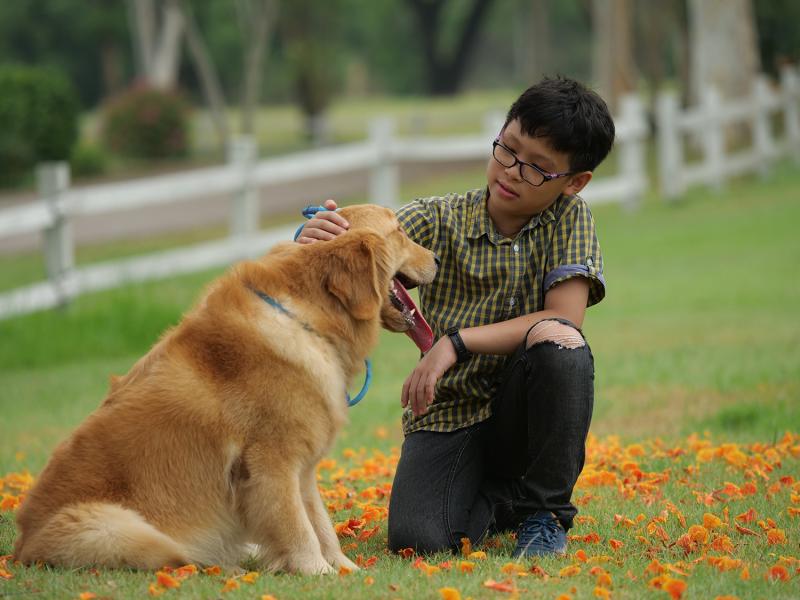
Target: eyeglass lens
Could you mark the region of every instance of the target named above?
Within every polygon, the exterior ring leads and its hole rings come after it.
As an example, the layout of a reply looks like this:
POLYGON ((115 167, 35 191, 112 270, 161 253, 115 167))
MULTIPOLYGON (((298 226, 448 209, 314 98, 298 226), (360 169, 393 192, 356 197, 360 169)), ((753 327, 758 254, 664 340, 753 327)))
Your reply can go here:
POLYGON ((520 169, 520 174, 522 179, 535 186, 541 185, 544 181, 544 176, 529 165, 518 160, 517 156, 500 144, 494 144, 493 155, 498 163, 507 168, 519 163, 520 169))

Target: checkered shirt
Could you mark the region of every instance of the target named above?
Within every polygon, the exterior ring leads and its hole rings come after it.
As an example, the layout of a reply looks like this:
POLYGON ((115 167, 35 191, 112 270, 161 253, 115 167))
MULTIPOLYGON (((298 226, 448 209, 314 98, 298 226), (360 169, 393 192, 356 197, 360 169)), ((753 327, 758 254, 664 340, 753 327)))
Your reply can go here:
MULTIPOLYGON (((545 292, 555 284, 577 276, 586 277, 590 284, 588 306, 600 301, 605 293, 602 256, 595 232, 594 220, 584 200, 578 196, 561 196, 554 204, 531 219, 513 239, 506 238, 497 232, 489 217, 486 204, 487 190, 476 189, 465 193, 416 200, 399 209, 397 214, 401 225, 412 240, 434 252, 442 262, 433 283, 419 287, 420 310, 430 324, 437 340, 450 327, 468 328, 507 320, 544 309, 545 292)), ((490 416, 490 402, 506 357, 497 355, 473 355, 467 362, 455 365, 445 373, 436 386, 435 399, 426 414, 415 418, 409 409, 403 416, 403 427, 406 434, 417 430, 452 431, 484 420, 490 416)))

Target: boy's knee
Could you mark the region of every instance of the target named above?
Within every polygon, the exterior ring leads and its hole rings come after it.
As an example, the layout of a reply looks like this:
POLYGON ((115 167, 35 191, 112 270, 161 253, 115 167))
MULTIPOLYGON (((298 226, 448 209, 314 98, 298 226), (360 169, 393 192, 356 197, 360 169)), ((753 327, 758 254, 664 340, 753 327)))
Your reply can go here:
POLYGON ((433 526, 429 523, 417 523, 411 518, 398 521, 390 520, 388 530, 388 547, 391 552, 398 552, 406 548, 412 548, 416 554, 430 554, 452 550, 446 533, 439 527, 433 526))
POLYGON ((547 342, 553 343, 560 347, 572 349, 580 348, 586 346, 586 341, 576 327, 561 321, 552 319, 548 319, 536 323, 528 332, 526 342, 526 349, 530 349, 533 346, 547 342))

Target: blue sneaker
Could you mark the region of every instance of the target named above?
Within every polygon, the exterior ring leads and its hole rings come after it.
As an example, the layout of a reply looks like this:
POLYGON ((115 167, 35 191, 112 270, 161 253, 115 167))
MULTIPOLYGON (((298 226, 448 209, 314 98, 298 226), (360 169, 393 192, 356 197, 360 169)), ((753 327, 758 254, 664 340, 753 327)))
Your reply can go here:
POLYGON ((550 511, 539 511, 526 517, 517 530, 517 544, 511 558, 538 556, 553 554, 565 554, 567 542, 565 530, 550 511))

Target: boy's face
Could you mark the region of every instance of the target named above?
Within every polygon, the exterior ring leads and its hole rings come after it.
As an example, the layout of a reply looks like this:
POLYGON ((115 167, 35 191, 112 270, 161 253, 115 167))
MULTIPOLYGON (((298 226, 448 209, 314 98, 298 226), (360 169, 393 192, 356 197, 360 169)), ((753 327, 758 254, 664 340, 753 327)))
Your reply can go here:
MULTIPOLYGON (((586 171, 547 181, 536 187, 521 178, 519 163, 509 167, 505 167, 490 156, 487 167, 487 180, 489 191, 489 213, 495 222, 525 221, 547 209, 562 194, 574 194, 581 190, 591 178, 591 172, 586 171)), ((547 138, 531 137, 523 133, 518 120, 511 120, 499 135, 499 142, 514 153, 519 161, 534 164, 544 171, 550 173, 564 173, 570 170, 568 155, 552 149, 547 138)))

